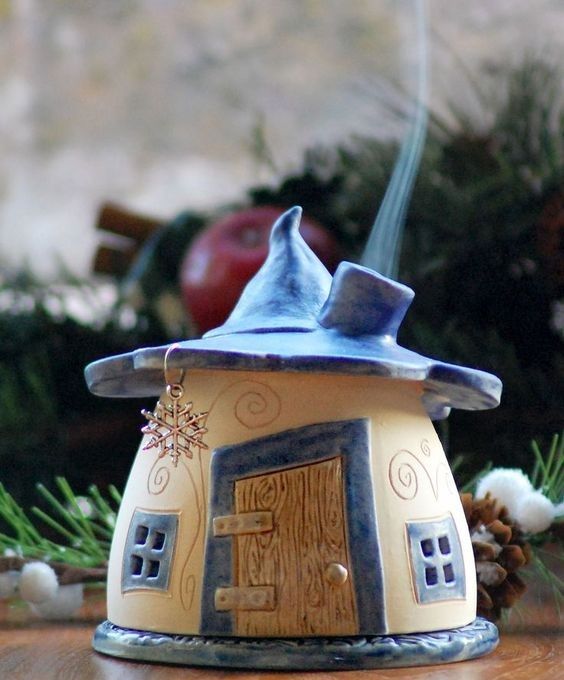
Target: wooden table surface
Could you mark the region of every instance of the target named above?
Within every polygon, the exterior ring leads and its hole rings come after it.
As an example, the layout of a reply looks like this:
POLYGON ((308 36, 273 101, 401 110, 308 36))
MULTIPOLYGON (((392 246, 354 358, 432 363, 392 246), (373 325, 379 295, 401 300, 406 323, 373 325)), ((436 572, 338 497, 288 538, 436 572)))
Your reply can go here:
POLYGON ((426 678, 445 680, 509 679, 518 680, 564 679, 564 649, 561 620, 553 604, 539 593, 532 590, 526 594, 519 609, 501 629, 501 641, 496 651, 483 658, 448 665, 388 670, 303 673, 246 672, 215 669, 194 669, 118 660, 98 654, 91 649, 91 638, 95 625, 104 615, 104 605, 100 598, 89 601, 75 621, 61 623, 32 619, 23 607, 15 609, 0 604, 0 680, 142 680, 170 680, 174 678, 189 680, 211 680, 216 678, 242 680, 279 680, 283 677, 316 680, 352 680, 426 678))

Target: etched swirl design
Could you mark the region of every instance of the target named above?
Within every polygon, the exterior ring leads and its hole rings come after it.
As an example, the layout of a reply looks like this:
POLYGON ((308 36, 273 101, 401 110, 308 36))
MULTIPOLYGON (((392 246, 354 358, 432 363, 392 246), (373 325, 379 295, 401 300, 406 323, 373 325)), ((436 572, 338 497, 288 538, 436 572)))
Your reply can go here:
MULTIPOLYGON (((189 484, 192 494, 187 491, 187 495, 192 496, 193 500, 191 507, 196 519, 194 520, 195 531, 189 543, 185 547, 185 558, 181 574, 181 578, 180 595, 183 608, 187 611, 191 609, 194 603, 194 599, 196 583, 196 576, 197 566, 192 558, 192 554, 197 543, 202 533, 206 516, 206 509, 201 504, 200 490, 196 481, 193 476, 189 466, 182 460, 182 465, 187 473, 189 484)), ((201 468, 201 457, 198 462, 201 468)))
POLYGON ((449 468, 445 463, 439 462, 433 470, 432 463, 432 450, 428 439, 423 439, 420 444, 420 451, 424 458, 422 459, 407 449, 403 449, 397 452, 390 461, 388 472, 389 481, 396 495, 405 500, 414 500, 420 488, 420 476, 423 475, 428 481, 436 500, 438 500, 440 491, 444 489, 451 494, 456 493, 456 487, 449 468))
POLYGON ((238 386, 245 391, 237 397, 234 407, 234 415, 238 422, 248 429, 253 429, 266 426, 273 422, 279 417, 281 410, 281 403, 280 398, 276 392, 266 384, 252 381, 246 381, 238 386))
POLYGON ((396 495, 405 500, 411 500, 415 498, 419 489, 419 484, 416 466, 422 466, 422 464, 412 452, 406 450, 402 450, 395 454, 390 462, 388 472, 390 484, 396 495))
POLYGON ((456 485, 449 467, 446 464, 442 463, 438 465, 436 475, 436 488, 439 489, 444 488, 450 495, 454 495, 458 494, 458 491, 456 485))
POLYGON ((194 574, 190 574, 184 578, 181 587, 181 600, 184 608, 187 612, 192 608, 194 600, 196 585, 196 580, 194 574))
POLYGON ((154 463, 148 475, 147 486, 148 493, 152 495, 158 495, 164 492, 170 480, 171 476, 170 471, 166 465, 158 458, 154 463))

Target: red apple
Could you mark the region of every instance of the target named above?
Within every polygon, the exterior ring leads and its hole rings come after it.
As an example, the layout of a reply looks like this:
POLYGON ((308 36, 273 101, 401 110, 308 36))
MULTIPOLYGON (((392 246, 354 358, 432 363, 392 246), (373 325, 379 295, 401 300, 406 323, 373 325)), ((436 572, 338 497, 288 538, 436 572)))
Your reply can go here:
MULTIPOLYGON (((210 225, 191 242, 180 268, 180 286, 185 307, 201 334, 220 325, 226 320, 236 303, 244 287, 262 265, 268 253, 268 244, 272 225, 285 209, 272 206, 262 206, 247 209, 231 214, 210 225)), ((342 257, 340 246, 334 236, 318 223, 308 218, 302 218, 300 232, 304 239, 332 274, 342 257)))

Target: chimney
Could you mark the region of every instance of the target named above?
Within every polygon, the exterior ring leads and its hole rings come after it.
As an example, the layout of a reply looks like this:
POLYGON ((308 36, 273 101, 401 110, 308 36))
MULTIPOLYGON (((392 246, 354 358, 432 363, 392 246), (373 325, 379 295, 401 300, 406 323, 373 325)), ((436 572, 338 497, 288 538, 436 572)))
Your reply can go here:
POLYGON ((345 335, 352 336, 370 335, 375 336, 388 336, 395 340, 401 323, 414 296, 414 292, 408 287, 385 277, 370 269, 347 262, 342 262, 335 273, 329 295, 318 317, 319 323, 327 329, 334 329, 345 335))

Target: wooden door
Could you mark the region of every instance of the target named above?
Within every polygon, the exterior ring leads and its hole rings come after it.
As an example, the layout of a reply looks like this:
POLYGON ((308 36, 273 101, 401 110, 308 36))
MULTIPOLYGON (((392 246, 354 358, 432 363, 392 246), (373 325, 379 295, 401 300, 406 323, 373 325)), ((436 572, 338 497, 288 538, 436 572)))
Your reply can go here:
POLYGON ((235 484, 235 507, 237 513, 271 511, 273 518, 273 530, 269 532, 238 535, 234 541, 234 576, 239 587, 274 586, 274 606, 270 611, 236 610, 235 633, 244 636, 285 636, 354 635, 359 631, 344 517, 342 462, 340 456, 328 460, 238 480, 235 484))

